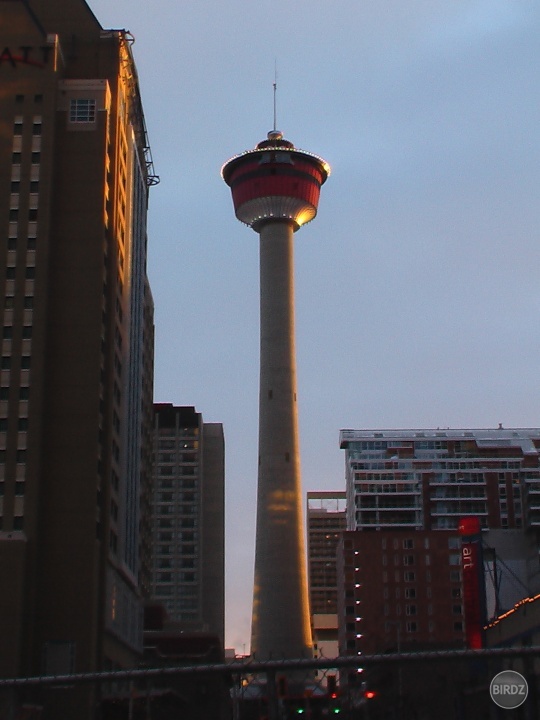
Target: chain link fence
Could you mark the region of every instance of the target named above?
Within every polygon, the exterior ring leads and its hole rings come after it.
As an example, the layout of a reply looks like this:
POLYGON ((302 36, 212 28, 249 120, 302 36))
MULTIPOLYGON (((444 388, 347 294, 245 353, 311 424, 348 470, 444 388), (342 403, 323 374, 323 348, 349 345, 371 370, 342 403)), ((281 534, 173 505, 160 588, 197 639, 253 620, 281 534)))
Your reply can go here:
POLYGON ((538 720, 539 716, 540 647, 470 651, 434 651, 351 657, 258 661, 253 659, 237 660, 228 663, 181 665, 99 673, 0 680, 0 720, 304 720, 459 720, 538 720), (492 699, 489 686, 497 673, 507 669, 518 671, 527 680, 528 694, 523 703, 514 709, 502 709, 492 699))

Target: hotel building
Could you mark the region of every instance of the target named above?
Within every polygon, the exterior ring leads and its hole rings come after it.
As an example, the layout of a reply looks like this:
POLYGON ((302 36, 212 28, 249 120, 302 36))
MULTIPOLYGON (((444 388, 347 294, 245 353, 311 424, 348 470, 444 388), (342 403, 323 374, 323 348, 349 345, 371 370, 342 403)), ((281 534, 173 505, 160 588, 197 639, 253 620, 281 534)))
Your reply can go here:
MULTIPOLYGON (((132 50, 133 38, 124 30, 104 30, 84 0, 8 0, 0 3, 0 88, 0 219, 3 241, 0 256, 0 292, 3 297, 0 408, 0 676, 92 671, 134 665, 142 649, 141 585, 149 572, 140 556, 148 547, 148 527, 141 546, 141 497, 147 502, 150 477, 153 367, 153 303, 146 272, 148 187, 155 183, 132 50)), ((44 717, 94 718, 95 690, 86 687, 44 698, 44 717)))

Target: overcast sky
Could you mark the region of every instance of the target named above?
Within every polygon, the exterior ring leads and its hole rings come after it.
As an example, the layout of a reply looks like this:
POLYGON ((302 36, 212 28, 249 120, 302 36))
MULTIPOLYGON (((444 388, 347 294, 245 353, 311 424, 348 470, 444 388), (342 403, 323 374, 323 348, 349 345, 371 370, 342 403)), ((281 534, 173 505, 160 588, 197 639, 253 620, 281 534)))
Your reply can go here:
POLYGON ((539 426, 540 294, 539 194, 540 190, 540 5, 532 0, 304 0, 181 2, 177 0, 88 0, 103 28, 126 28, 132 32, 149 137, 160 185, 151 190, 149 225, 149 273, 156 306, 155 400, 196 406, 206 421, 223 422, 226 440, 227 552, 227 644, 249 649, 256 490, 258 401, 258 236, 234 219, 229 188, 220 180, 220 167, 229 157, 256 145, 272 127, 274 67, 278 76, 278 127, 296 146, 325 157, 333 171, 322 191, 318 218, 296 234, 296 305, 300 424, 304 490, 344 489, 344 458, 338 446, 339 428, 539 426))

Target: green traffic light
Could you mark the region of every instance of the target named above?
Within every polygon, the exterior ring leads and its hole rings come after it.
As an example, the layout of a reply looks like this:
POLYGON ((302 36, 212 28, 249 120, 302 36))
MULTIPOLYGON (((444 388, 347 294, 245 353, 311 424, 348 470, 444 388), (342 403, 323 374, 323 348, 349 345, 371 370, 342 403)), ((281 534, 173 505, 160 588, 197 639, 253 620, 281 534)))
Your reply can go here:
POLYGON ((340 708, 335 708, 332 710, 333 714, 339 714, 340 712, 340 708))

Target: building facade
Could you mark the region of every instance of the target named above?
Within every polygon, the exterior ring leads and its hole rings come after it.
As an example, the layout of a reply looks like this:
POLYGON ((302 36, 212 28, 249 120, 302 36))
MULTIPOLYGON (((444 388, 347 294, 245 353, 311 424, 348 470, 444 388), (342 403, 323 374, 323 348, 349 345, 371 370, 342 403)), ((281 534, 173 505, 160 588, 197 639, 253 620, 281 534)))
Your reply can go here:
POLYGON ((348 531, 341 536, 338 554, 338 581, 342 590, 339 597, 339 648, 342 655, 381 653, 389 651, 420 649, 435 645, 442 647, 463 647, 464 641, 460 540, 457 531, 426 531, 413 529, 409 531, 382 530, 375 532, 348 531))
MULTIPOLYGON (((0 3, 0 87, 0 219, 4 241, 0 265, 0 291, 3 295, 0 406, 0 576, 2 583, 0 630, 4 652, 0 649, 0 676, 38 675, 44 672, 91 671, 133 665, 142 650, 141 564, 139 534, 141 521, 140 500, 151 478, 149 436, 152 415, 153 335, 153 303, 146 272, 148 186, 154 181, 130 36, 126 31, 104 30, 84 0, 12 1, 0 3)), ((92 690, 83 690, 80 705, 44 710, 53 716, 85 718, 91 715, 92 690)))
POLYGON ((337 592, 336 555, 339 538, 341 533, 346 530, 346 493, 342 491, 314 491, 307 493, 308 568, 308 578, 311 615, 330 614, 337 614, 337 592))
POLYGON ((480 518, 482 528, 523 528, 534 533, 540 526, 540 468, 539 463, 540 429, 500 429, 490 430, 341 430, 340 445, 345 451, 348 520, 348 529, 390 528, 457 529, 460 517, 474 515, 480 518))
POLYGON ((224 439, 222 425, 217 423, 204 423, 201 415, 191 406, 175 406, 166 403, 154 405, 154 468, 152 502, 152 599, 162 604, 176 627, 188 631, 212 633, 224 641, 224 439))

